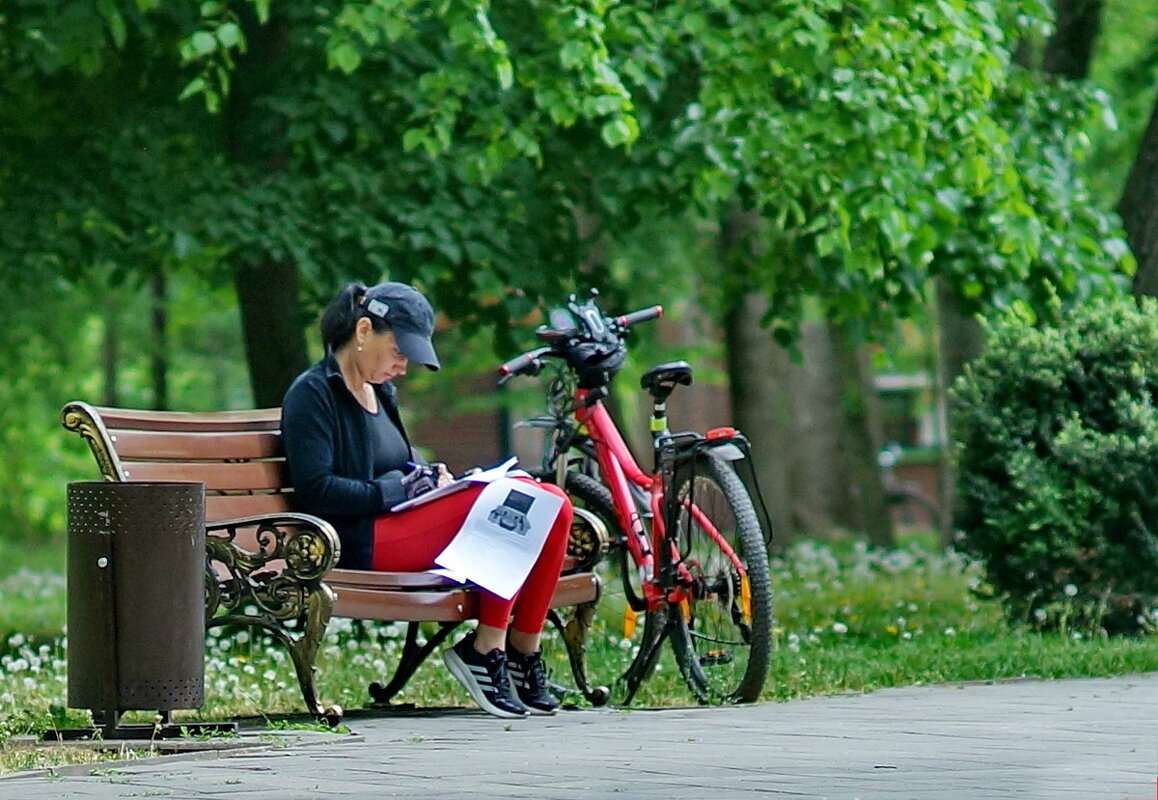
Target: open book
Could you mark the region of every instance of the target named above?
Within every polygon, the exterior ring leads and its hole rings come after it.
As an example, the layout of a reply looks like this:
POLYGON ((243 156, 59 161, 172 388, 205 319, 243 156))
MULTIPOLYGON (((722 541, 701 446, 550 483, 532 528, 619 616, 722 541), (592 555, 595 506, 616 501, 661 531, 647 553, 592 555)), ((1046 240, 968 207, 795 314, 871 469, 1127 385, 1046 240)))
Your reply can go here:
POLYGON ((454 493, 471 485, 488 484, 500 478, 507 477, 510 472, 517 465, 517 457, 511 457, 506 461, 486 469, 469 473, 457 479, 448 485, 437 488, 394 506, 390 512, 397 512, 406 510, 454 493))

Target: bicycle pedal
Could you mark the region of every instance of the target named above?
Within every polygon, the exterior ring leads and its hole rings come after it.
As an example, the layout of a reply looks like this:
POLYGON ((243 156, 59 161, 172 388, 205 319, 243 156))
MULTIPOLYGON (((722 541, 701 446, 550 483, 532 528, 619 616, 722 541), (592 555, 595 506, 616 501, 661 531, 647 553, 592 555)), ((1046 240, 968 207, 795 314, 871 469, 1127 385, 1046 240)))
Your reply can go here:
POLYGON ((717 666, 731 663, 735 658, 730 650, 713 650, 703 654, 699 658, 699 662, 701 666, 717 666))

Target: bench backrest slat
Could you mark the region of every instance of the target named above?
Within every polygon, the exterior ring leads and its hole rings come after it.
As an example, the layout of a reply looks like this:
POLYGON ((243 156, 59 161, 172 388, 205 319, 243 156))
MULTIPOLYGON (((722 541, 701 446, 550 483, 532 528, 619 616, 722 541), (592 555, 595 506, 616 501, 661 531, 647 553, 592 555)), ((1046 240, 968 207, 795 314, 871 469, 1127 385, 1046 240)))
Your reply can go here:
POLYGON ((141 459, 147 460, 210 461, 279 458, 283 455, 279 431, 195 433, 189 432, 146 431, 118 428, 110 428, 109 433, 122 461, 141 459))
POLYGON ((260 431, 280 431, 280 409, 275 408, 244 411, 229 411, 202 413, 165 411, 154 411, 105 407, 95 407, 107 429, 122 429, 199 432, 260 431))
POLYGON ((122 467, 126 480, 147 482, 176 481, 201 482, 205 484, 207 495, 216 492, 249 491, 265 492, 282 490, 288 483, 285 461, 254 461, 233 463, 211 462, 179 462, 175 461, 135 462, 122 460, 122 467))
POLYGON ((291 493, 280 494, 236 495, 207 495, 205 499, 205 509, 207 522, 215 522, 252 516, 283 513, 292 510, 291 493))

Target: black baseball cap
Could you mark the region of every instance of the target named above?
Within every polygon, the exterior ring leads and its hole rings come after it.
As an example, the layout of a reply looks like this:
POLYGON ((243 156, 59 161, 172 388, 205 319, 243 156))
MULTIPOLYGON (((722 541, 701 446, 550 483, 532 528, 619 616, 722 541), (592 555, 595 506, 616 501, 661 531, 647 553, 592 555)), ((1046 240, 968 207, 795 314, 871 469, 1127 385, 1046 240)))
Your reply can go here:
POLYGON ((387 322, 394 333, 399 349, 405 357, 411 361, 422 364, 432 370, 439 370, 440 364, 432 344, 432 337, 434 330, 434 312, 429 302, 421 292, 409 285, 398 282, 387 282, 368 288, 361 302, 365 314, 380 318, 387 322))

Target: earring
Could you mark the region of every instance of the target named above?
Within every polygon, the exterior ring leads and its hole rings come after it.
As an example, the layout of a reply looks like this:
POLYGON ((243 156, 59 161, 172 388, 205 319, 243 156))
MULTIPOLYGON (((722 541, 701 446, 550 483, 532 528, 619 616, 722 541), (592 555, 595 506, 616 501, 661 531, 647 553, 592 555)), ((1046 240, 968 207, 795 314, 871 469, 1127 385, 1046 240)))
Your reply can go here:
POLYGON ((362 352, 363 350, 363 346, 360 344, 358 344, 356 348, 357 352, 362 352))

